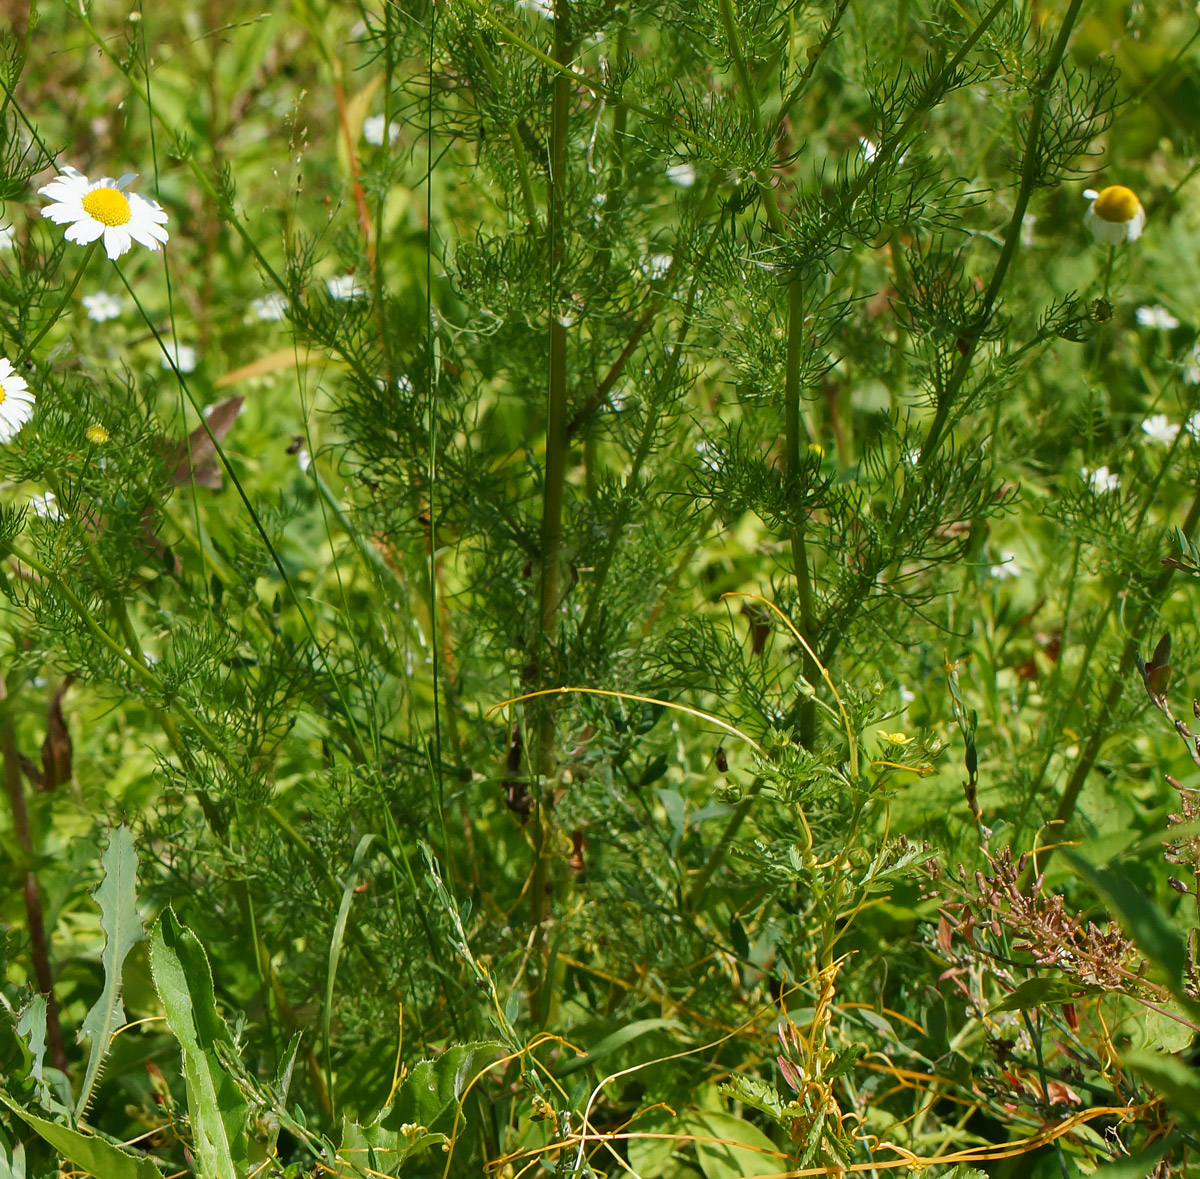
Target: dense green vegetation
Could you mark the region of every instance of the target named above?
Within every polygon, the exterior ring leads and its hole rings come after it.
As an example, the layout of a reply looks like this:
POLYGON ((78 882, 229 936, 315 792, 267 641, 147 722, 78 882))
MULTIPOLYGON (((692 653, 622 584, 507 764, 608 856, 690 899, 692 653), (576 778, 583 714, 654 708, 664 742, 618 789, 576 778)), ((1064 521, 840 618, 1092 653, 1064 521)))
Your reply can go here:
POLYGON ((91 1173, 98 1179, 578 1175, 724 1179, 745 1175, 1184 1176, 1199 1152, 1200 743, 1198 739, 1200 522, 1200 22, 1191 4, 1005 0, 304 0, 252 10, 225 0, 146 11, 95 2, 9 9, 0 70, 0 745, 9 805, 0 820, 0 1179, 91 1173))

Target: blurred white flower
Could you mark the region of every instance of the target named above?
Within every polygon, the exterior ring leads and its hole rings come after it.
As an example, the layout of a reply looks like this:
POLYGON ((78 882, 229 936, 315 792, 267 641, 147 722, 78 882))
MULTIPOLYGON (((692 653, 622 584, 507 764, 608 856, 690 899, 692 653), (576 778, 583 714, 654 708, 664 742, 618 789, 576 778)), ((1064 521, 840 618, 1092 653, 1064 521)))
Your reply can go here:
POLYGON ((999 580, 1015 579, 1020 576, 1021 570, 1015 553, 1008 551, 1001 551, 999 563, 991 566, 989 570, 990 576, 999 580))
POLYGON ((1179 320, 1167 309, 1160 305, 1138 307, 1135 313, 1138 324, 1142 326, 1155 328, 1170 331, 1180 326, 1179 320))
POLYGON ((1174 442, 1180 431, 1180 426, 1172 423, 1165 414, 1155 414, 1143 421, 1141 425, 1142 431, 1153 441, 1169 446, 1174 442))
POLYGON ((1200 410, 1190 416, 1184 425, 1184 429, 1195 439, 1200 441, 1200 410))
POLYGON ((197 352, 193 346, 185 344, 174 345, 167 342, 165 346, 170 359, 165 354, 160 359, 161 367, 165 370, 172 370, 172 359, 175 366, 181 373, 191 373, 195 369, 197 361, 197 352))
POLYGON ((246 317, 246 323, 253 319, 270 322, 284 320, 288 306, 288 301, 285 296, 278 292, 270 292, 253 300, 250 306, 251 314, 246 317))
POLYGON ((101 291, 93 294, 84 296, 81 301, 88 318, 99 324, 118 317, 122 314, 123 306, 122 301, 119 297, 107 292, 101 291))
POLYGON ((0 224, 0 250, 14 248, 16 230, 12 225, 0 224))
POLYGON ((689 162, 685 161, 680 163, 669 165, 666 169, 666 176, 670 182, 684 188, 690 188, 695 184, 697 176, 694 166, 689 162))
POLYGON ((302 473, 308 473, 312 466, 312 457, 306 446, 302 444, 296 451, 296 459, 302 473))
POLYGON ((396 384, 399 391, 406 393, 411 393, 414 388, 411 378, 406 374, 401 374, 397 379, 396 384))
POLYGON ((1117 490, 1120 485, 1118 475, 1111 472, 1107 466, 1102 466, 1093 470, 1086 467, 1081 467, 1081 474, 1088 483, 1092 491, 1098 494, 1111 492, 1117 490))
POLYGON ((353 275, 339 275, 325 281, 328 292, 333 299, 344 300, 356 299, 365 296, 366 290, 353 275))
POLYGON ((715 447, 706 440, 700 440, 695 445, 695 450, 700 459, 701 465, 707 470, 714 473, 720 471, 720 456, 715 447))
POLYGON ((902 704, 906 705, 912 702, 916 699, 916 694, 905 685, 899 685, 898 688, 899 697, 902 704))
POLYGON ((61 521, 63 517, 63 511, 57 503, 56 496, 51 492, 45 492, 34 496, 28 502, 28 506, 34 515, 55 522, 61 521))
POLYGON ((650 255, 648 259, 643 259, 641 263, 641 270, 652 280, 657 280, 665 275, 673 262, 673 255, 664 253, 650 255))
POLYGON ((1127 187, 1117 185, 1107 187, 1099 192, 1089 189, 1082 194, 1091 201, 1084 219, 1097 242, 1114 246, 1123 242, 1137 240, 1144 228, 1146 217, 1145 212, 1135 193, 1127 187))
POLYGON ((554 14, 553 4, 544 0, 518 0, 517 7, 533 13, 546 19, 554 19, 554 14))
POLYGON ((861 155, 865 162, 869 163, 873 162, 879 151, 879 145, 873 141, 865 137, 859 136, 860 151, 861 155))
MULTIPOLYGON (((382 145, 384 136, 385 118, 381 113, 366 118, 362 125, 362 137, 369 144, 376 146, 382 145)), ((394 143, 400 134, 401 128, 396 122, 388 122, 387 127, 387 135, 389 144, 394 143)))
POLYGON ((1188 357, 1184 362, 1183 379, 1186 384, 1195 385, 1200 383, 1200 342, 1197 342, 1193 347, 1188 357))

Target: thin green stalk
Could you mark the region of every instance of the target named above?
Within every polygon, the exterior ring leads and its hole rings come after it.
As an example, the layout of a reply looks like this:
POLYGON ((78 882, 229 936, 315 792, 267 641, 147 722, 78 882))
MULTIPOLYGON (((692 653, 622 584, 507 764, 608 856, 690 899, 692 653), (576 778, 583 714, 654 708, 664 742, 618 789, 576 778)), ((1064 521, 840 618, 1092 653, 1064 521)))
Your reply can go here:
MULTIPOLYGON (((785 381, 785 473, 792 498, 799 498, 801 463, 800 369, 804 332, 804 300, 800 278, 793 278, 789 284, 788 327, 785 381)), ((800 629, 810 644, 817 642, 813 587, 805 537, 806 523, 794 509, 789 527, 792 561, 800 608, 800 629)), ((816 710, 814 697, 808 696, 800 706, 800 741, 805 748, 811 748, 815 735, 816 710)), ((815 692, 820 682, 819 669, 813 656, 806 648, 802 657, 803 678, 815 692)))
MULTIPOLYGON (((510 118, 505 127, 517 172, 518 183, 527 220, 531 228, 536 224, 537 213, 528 154, 516 120, 510 118)), ((483 66, 493 93, 500 95, 503 91, 503 86, 491 55, 477 31, 472 37, 472 45, 483 66)))

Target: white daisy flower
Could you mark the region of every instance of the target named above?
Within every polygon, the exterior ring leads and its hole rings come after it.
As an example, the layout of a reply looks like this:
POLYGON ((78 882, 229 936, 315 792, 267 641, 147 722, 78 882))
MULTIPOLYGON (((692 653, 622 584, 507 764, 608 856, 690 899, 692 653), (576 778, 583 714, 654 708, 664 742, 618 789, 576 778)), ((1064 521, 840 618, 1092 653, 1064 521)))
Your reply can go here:
POLYGON ((121 299, 108 292, 101 291, 93 294, 84 296, 81 301, 88 318, 99 324, 118 317, 122 314, 123 306, 121 299))
POLYGON ((31 498, 27 505, 34 515, 57 523, 63 519, 63 512, 57 501, 54 492, 44 492, 31 498))
POLYGON ((1174 442, 1180 431, 1180 426, 1172 423, 1166 414, 1155 414, 1143 421, 1141 425, 1142 431, 1153 441, 1169 446, 1174 442))
POLYGON ((1084 196, 1091 201, 1084 220, 1098 243, 1114 246, 1126 241, 1135 241, 1140 236, 1146 220, 1145 212, 1135 193, 1127 187, 1117 185, 1107 187, 1099 192, 1085 189, 1084 196))
POLYGON ((1111 472, 1107 466, 1102 466, 1093 470, 1086 467, 1081 467, 1081 474, 1087 482, 1092 491, 1098 494, 1111 492, 1117 490, 1120 484, 1118 475, 1111 472))
POLYGON ((991 566, 989 570, 990 576, 998 580, 1014 579, 1020 576, 1021 570, 1015 553, 1008 551, 1001 551, 999 563, 991 566))
MULTIPOLYGON (((166 348, 174 362, 174 367, 183 373, 191 373, 196 368, 197 360, 197 352, 193 346, 185 344, 174 345, 167 342, 166 348)), ((163 369, 172 370, 172 365, 167 356, 163 355, 160 362, 163 369)))
POLYGON ((690 162, 685 161, 680 163, 669 165, 666 169, 666 176, 670 182, 684 188, 690 188, 695 184, 697 177, 696 170, 690 162))
POLYGON ((4 224, 0 224, 0 250, 9 249, 14 249, 16 231, 12 225, 4 224))
POLYGON ((270 292, 252 301, 250 307, 251 314, 245 317, 246 323, 256 319, 267 322, 281 321, 285 318, 288 305, 287 297, 278 292, 270 292))
POLYGON ((54 202, 42 210, 42 216, 58 224, 69 224, 64 237, 69 241, 84 245, 103 237, 107 256, 114 260, 129 250, 135 241, 155 251, 169 239, 166 229, 167 214, 156 201, 124 190, 137 176, 129 172, 116 181, 106 176, 93 183, 75 168, 65 167, 60 175, 37 191, 54 202))
POLYGON ((25 380, 16 373, 8 358, 0 358, 0 444, 11 442, 33 415, 34 399, 25 380))
POLYGON ((1135 314, 1137 323, 1142 326, 1168 331, 1172 330, 1180 326, 1180 321, 1167 309, 1160 305, 1137 307, 1135 314))
MULTIPOLYGON (((362 137, 369 144, 376 146, 382 145, 384 136, 385 117, 381 114, 366 117, 362 125, 362 137)), ((390 121, 387 125, 387 136, 389 145, 396 142, 401 130, 400 125, 390 121)))
POLYGON ((360 298, 366 295, 366 290, 353 275, 339 275, 325 281, 329 295, 335 299, 346 300, 360 298))

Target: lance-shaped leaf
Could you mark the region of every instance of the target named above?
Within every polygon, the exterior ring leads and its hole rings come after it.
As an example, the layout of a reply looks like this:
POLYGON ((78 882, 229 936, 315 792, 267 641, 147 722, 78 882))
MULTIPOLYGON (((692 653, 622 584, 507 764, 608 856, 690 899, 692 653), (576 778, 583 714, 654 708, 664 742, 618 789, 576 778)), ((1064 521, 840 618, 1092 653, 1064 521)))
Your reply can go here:
POLYGON ((168 1025, 181 1045, 186 1089, 199 1179, 233 1179, 246 1174, 248 1152, 247 1133, 248 1105, 237 1084, 221 1063, 218 1048, 231 1057, 237 1056, 233 1040, 216 1007, 211 971, 204 949, 192 931, 179 923, 171 908, 166 909, 156 925, 151 938, 150 963, 157 991, 166 1011, 168 1025))
POLYGON ((71 1127, 35 1116, 24 1110, 1 1092, 0 1100, 45 1140, 64 1158, 69 1160, 80 1170, 100 1179, 162 1179, 162 1175, 155 1163, 148 1157, 131 1153, 93 1131, 85 1134, 71 1127))
POLYGON ((136 898, 137 857, 133 837, 124 825, 113 831, 108 847, 102 857, 103 878, 94 895, 101 911, 101 927, 106 939, 102 959, 104 982, 102 993, 85 1018, 78 1034, 79 1042, 90 1041, 89 1057, 83 1084, 75 1108, 75 1116, 79 1120, 86 1109, 113 1036, 125 1020, 121 996, 122 967, 128 952, 143 938, 143 928, 137 911, 136 898))

